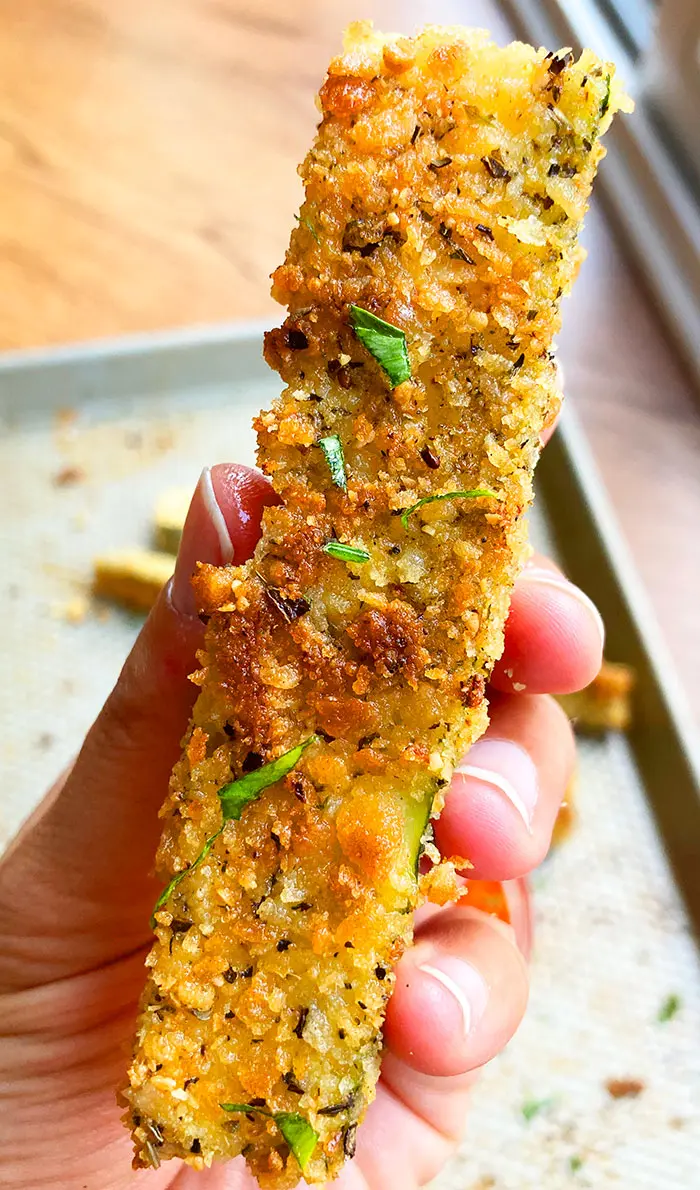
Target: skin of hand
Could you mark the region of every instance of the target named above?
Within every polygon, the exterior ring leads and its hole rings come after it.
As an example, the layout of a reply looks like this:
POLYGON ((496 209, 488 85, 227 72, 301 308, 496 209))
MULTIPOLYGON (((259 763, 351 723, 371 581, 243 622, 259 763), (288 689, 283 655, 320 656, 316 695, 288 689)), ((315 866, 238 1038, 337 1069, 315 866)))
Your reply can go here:
MULTIPOLYGON (((160 828, 157 815, 196 693, 187 676, 202 636, 189 581, 196 560, 243 562, 254 552, 263 507, 276 498, 261 474, 239 466, 222 464, 204 472, 192 499, 174 576, 155 605, 72 768, 49 793, 0 864, 0 1075, 4 1090, 4 1144, 0 1149, 0 1183, 17 1189, 116 1190, 143 1186, 149 1190, 254 1190, 241 1159, 198 1173, 173 1160, 152 1171, 131 1170, 131 1142, 121 1122, 114 1091, 123 1079, 149 942, 148 916, 160 888, 151 871, 160 828)), ((492 676, 490 728, 455 773, 435 837, 443 852, 469 856, 474 865, 469 877, 507 881, 512 927, 465 904, 419 911, 414 947, 401 959, 385 1027, 386 1049, 378 1094, 358 1135, 357 1153, 336 1184, 339 1190, 413 1190, 430 1180, 453 1152, 462 1132, 475 1072, 506 1045, 524 1013, 528 988, 529 912, 523 877, 543 859, 575 758, 569 722, 548 694, 577 690, 594 678, 602 658, 603 624, 594 606, 546 560, 536 559, 522 573, 514 593, 504 655, 492 676)))

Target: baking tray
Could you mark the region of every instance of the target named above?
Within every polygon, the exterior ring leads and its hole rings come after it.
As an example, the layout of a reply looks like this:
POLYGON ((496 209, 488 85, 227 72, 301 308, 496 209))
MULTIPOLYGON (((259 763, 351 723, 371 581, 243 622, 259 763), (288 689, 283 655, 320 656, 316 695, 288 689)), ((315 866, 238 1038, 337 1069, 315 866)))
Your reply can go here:
MULTIPOLYGON (((631 734, 581 741, 577 828, 534 877, 537 931, 530 1013, 513 1044, 485 1071, 462 1149, 434 1185, 435 1190, 551 1190, 572 1186, 687 1189, 698 1184, 700 1152, 700 958, 691 925, 700 926, 700 761, 692 723, 575 419, 568 412, 540 464, 532 533, 537 546, 552 549, 569 573, 598 602, 607 623, 609 658, 633 663, 639 675, 631 734), (636 1098, 611 1099, 605 1084, 613 1078, 638 1079, 644 1088, 636 1098), (661 1006, 673 994, 681 1004, 672 1021, 658 1021, 661 1006)), ((278 383, 260 359, 262 326, 247 324, 7 355, 0 360, 0 465, 4 490, 0 638, 4 681, 0 693, 2 804, 0 842, 8 841, 62 765, 67 763, 116 676, 140 622, 138 617, 94 603, 88 596, 92 556, 106 548, 149 544, 151 509, 158 493, 172 484, 193 486, 203 465, 225 458, 252 462, 251 415, 274 396, 278 383)))

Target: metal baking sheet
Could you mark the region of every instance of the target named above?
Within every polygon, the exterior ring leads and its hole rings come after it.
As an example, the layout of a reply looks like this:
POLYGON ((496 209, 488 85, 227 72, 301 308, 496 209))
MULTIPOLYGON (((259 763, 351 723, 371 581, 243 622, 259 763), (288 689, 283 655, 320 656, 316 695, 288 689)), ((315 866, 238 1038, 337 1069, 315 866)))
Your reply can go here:
MULTIPOLYGON (((537 927, 530 1010, 518 1036, 499 1059, 488 1067, 474 1100, 462 1149, 434 1184, 434 1190, 547 1190, 574 1187, 686 1190, 698 1184, 700 1149, 700 958, 691 926, 700 922, 700 764, 691 723, 577 427, 569 415, 542 458, 532 530, 537 544, 552 548, 575 579, 597 600, 607 622, 609 657, 633 663, 638 673, 634 728, 629 735, 581 741, 577 828, 534 877, 537 927), (604 1084, 614 1078, 638 1079, 644 1086, 637 1098, 612 1099, 604 1084), (658 1011, 671 994, 681 1001, 674 1019, 660 1023, 658 1011)), ((106 548, 149 544, 151 510, 157 494, 170 485, 194 485, 202 466, 223 458, 252 461, 251 415, 273 397, 278 382, 260 360, 261 327, 248 324, 63 349, 11 354, 0 359, 0 464, 4 493, 0 603, 1 843, 8 841, 77 745, 113 682, 141 621, 126 612, 96 604, 89 596, 92 557, 106 548)))

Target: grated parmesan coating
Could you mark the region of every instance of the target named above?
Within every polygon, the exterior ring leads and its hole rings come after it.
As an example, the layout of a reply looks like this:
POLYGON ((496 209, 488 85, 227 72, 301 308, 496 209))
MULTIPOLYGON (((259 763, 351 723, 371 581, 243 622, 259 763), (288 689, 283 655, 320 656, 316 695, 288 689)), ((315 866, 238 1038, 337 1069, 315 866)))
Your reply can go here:
MULTIPOLYGON (((582 259, 577 239, 611 114, 624 103, 612 69, 586 51, 578 61, 519 44, 497 48, 483 31, 429 27, 414 39, 380 36, 365 22, 351 27, 320 91, 321 125, 301 172, 306 195, 284 264, 274 274, 273 295, 290 310, 284 325, 266 336, 265 355, 287 386, 277 402, 257 419, 258 460, 282 500, 264 513, 262 540, 250 565, 199 568, 192 582, 209 627, 196 681, 201 691, 165 805, 157 868, 164 882, 191 865, 223 824, 218 789, 317 734, 293 770, 227 823, 199 864, 181 880, 155 915, 155 937, 125 1098, 139 1166, 179 1155, 196 1168, 242 1152, 264 1188, 296 1186, 300 1166, 271 1114, 223 1111, 221 1103, 247 1104, 304 1118, 320 1138, 303 1174, 310 1184, 331 1180, 354 1150, 356 1128, 373 1096, 379 1068, 382 1023, 396 963, 412 936, 412 911, 419 897, 418 859, 430 814, 437 812, 454 764, 486 727, 485 683, 501 649, 510 591, 527 549, 525 522, 542 430, 560 406, 552 348, 562 298, 582 259), (405 331, 412 377, 396 387, 349 325, 353 303, 405 331), (343 444, 347 490, 335 483, 318 439, 336 434, 343 444), (494 496, 449 499, 424 505, 403 523, 400 513, 428 495, 485 489, 494 496), (331 538, 365 550, 368 562, 345 562, 322 550, 331 538)), ((432 875, 427 882, 444 899, 446 883, 432 875)))

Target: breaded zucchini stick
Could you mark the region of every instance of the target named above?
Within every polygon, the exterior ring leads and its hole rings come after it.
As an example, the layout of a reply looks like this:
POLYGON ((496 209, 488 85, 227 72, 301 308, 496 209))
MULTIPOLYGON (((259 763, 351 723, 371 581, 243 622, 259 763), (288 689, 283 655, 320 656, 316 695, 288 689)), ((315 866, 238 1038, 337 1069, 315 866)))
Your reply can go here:
POLYGON ((591 684, 583 690, 576 693, 559 696, 558 701, 572 720, 577 731, 596 734, 611 731, 625 731, 630 727, 632 720, 632 698, 635 681, 635 673, 632 667, 623 663, 615 663, 604 660, 600 671, 591 684))
POLYGON ((242 1152, 263 1187, 326 1182, 354 1152, 356 1128, 375 1092, 384 1014, 397 960, 411 940, 421 842, 457 760, 486 727, 485 683, 501 649, 510 591, 526 550, 525 523, 541 432, 560 405, 551 348, 562 294, 569 290, 581 256, 576 240, 601 152, 600 137, 622 99, 611 68, 586 52, 578 62, 519 44, 497 49, 481 31, 428 28, 413 40, 376 35, 364 24, 352 26, 320 92, 322 123, 304 166, 305 202, 272 292, 290 311, 283 326, 266 337, 265 356, 287 385, 278 402, 258 419, 259 462, 282 500, 264 513, 262 540, 250 565, 199 568, 193 583, 207 627, 195 712, 162 814, 165 826, 156 864, 167 885, 154 914, 156 936, 126 1091, 138 1166, 179 1155, 198 1167, 242 1152))

